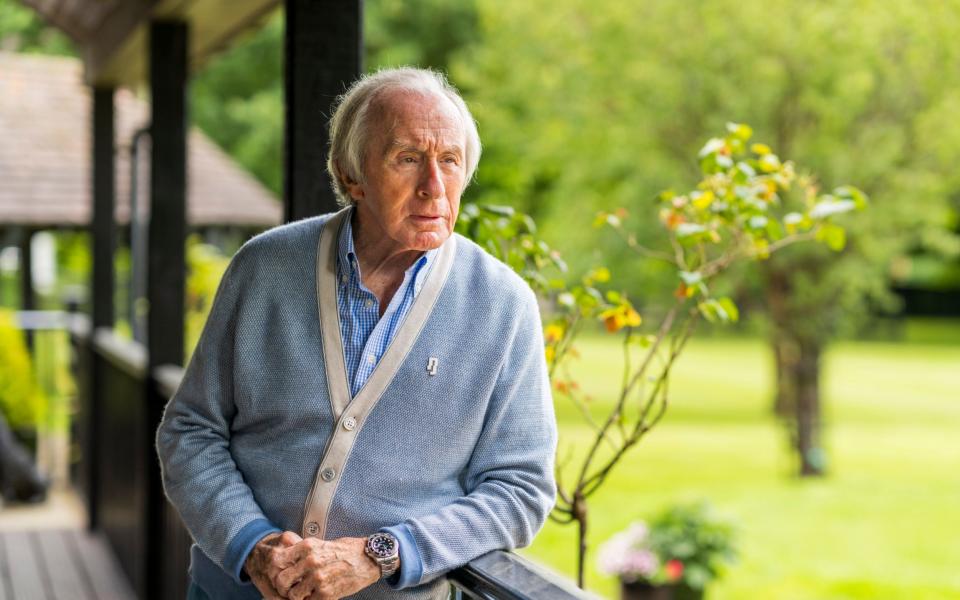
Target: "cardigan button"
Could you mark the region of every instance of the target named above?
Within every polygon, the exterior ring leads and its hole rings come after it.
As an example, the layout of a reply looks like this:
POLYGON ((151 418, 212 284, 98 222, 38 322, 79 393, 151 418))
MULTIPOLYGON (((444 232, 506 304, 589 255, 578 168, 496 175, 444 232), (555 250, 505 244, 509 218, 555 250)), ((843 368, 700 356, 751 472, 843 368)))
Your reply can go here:
POLYGON ((306 526, 306 533, 310 536, 316 536, 319 532, 319 527, 318 523, 314 522, 309 522, 306 526))
POLYGON ((357 424, 356 419, 352 417, 349 417, 343 421, 342 425, 345 430, 350 431, 354 430, 357 424))
POLYGON ((331 482, 336 476, 336 471, 332 468, 328 467, 321 470, 321 477, 323 481, 327 482, 331 482))

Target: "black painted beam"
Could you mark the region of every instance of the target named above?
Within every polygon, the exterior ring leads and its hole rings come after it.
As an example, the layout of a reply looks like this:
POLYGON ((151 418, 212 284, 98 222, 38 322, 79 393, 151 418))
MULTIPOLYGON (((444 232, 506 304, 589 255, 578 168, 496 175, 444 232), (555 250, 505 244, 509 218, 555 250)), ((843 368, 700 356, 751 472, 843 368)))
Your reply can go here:
POLYGON ((151 140, 150 214, 147 271, 147 295, 149 310, 147 335, 150 367, 166 364, 182 365, 184 346, 184 281, 185 277, 187 117, 187 25, 182 22, 156 22, 151 25, 150 56, 151 114, 151 140))
MULTIPOLYGON (((25 311, 30 311, 36 309, 35 294, 32 273, 32 252, 31 243, 34 231, 30 227, 25 227, 22 231, 20 243, 20 310, 25 311)), ((26 344, 32 353, 34 341, 32 332, 26 330, 25 335, 26 344)))
POLYGON ((284 182, 285 222, 336 211, 337 205, 325 164, 328 145, 328 122, 334 100, 362 73, 362 0, 286 0, 286 25, 284 58, 285 80, 285 119, 284 182))
MULTIPOLYGON (((150 214, 147 259, 147 292, 148 312, 147 325, 148 373, 161 364, 182 365, 184 349, 184 318, 187 164, 187 141, 188 25, 179 21, 159 21, 151 23, 150 36, 151 138, 150 214)), ((164 517, 166 500, 162 488, 159 465, 153 445, 153 433, 159 425, 166 399, 157 393, 153 380, 148 376, 145 383, 146 421, 145 457, 146 481, 144 583, 139 595, 147 600, 172 597, 181 590, 169 590, 170 582, 163 579, 164 517)))
POLYGON ((91 228, 93 266, 91 291, 92 327, 112 327, 114 323, 114 289, 115 285, 114 258, 116 243, 116 228, 114 222, 115 190, 115 117, 113 88, 92 88, 92 126, 92 192, 93 204, 91 228))
MULTIPOLYGON (((115 191, 115 113, 113 88, 92 88, 92 193, 93 203, 90 230, 93 256, 91 290, 91 324, 94 330, 99 327, 113 328, 114 323, 114 289, 115 285, 114 258, 116 246, 116 229, 114 221, 115 191)), ((92 530, 100 527, 100 458, 102 397, 106 389, 103 371, 94 357, 90 364, 91 373, 88 382, 86 409, 90 413, 84 417, 85 435, 84 460, 87 466, 86 498, 88 511, 88 526, 92 530)))

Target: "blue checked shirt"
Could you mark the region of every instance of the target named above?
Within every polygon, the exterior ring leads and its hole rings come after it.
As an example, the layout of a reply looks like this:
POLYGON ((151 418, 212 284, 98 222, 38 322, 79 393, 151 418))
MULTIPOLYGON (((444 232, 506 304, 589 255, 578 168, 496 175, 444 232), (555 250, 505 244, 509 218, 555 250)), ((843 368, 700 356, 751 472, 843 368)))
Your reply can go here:
POLYGON ((346 218, 339 237, 337 269, 338 283, 337 295, 341 332, 348 378, 353 396, 362 388, 385 352, 423 285, 424 278, 436 254, 436 250, 427 251, 404 273, 404 280, 392 298, 381 319, 379 315, 380 306, 378 298, 361 283, 361 273, 355 250, 352 231, 351 218, 346 218))

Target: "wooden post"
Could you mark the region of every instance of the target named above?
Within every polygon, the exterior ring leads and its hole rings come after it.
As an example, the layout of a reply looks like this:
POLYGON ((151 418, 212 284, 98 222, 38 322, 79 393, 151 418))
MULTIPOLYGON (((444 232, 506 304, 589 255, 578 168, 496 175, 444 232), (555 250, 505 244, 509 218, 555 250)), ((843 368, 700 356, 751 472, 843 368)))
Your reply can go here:
MULTIPOLYGON (((92 331, 99 327, 112 328, 114 324, 114 293, 115 277, 113 264, 116 245, 116 229, 114 221, 115 191, 115 137, 114 88, 96 86, 92 91, 92 194, 93 202, 90 228, 93 257, 91 291, 92 331)), ((106 393, 103 371, 94 353, 88 353, 91 357, 88 397, 84 416, 86 445, 83 458, 86 469, 88 524, 92 530, 100 526, 99 497, 100 479, 99 474, 100 456, 100 413, 102 409, 102 395, 106 393)))
POLYGON ((362 72, 362 0, 286 0, 286 25, 284 54, 285 84, 285 107, 284 188, 285 218, 287 222, 334 211, 338 209, 325 164, 328 145, 328 122, 333 102, 362 72))
MULTIPOLYGON (((32 254, 31 243, 34 231, 31 227, 25 227, 22 231, 20 242, 20 267, 19 271, 20 277, 20 311, 27 311, 35 310, 35 294, 33 285, 32 268, 32 254)), ((25 331, 25 339, 28 349, 32 355, 34 344, 33 333, 30 331, 25 331)))
POLYGON ((93 203, 91 234, 93 247, 92 284, 92 327, 112 327, 114 323, 114 285, 115 279, 113 263, 116 245, 116 227, 114 221, 115 191, 115 171, 114 88, 93 88, 92 175, 92 191, 93 203))
POLYGON ((162 578, 164 514, 165 499, 152 434, 159 424, 166 399, 157 393, 151 374, 157 366, 165 364, 179 365, 183 363, 184 342, 185 243, 186 229, 188 26, 183 21, 152 22, 150 32, 151 140, 150 215, 147 260, 147 299, 149 308, 147 323, 148 368, 146 376, 147 428, 145 455, 147 459, 147 484, 145 519, 146 547, 145 559, 146 589, 141 591, 148 600, 163 597, 166 585, 162 578))

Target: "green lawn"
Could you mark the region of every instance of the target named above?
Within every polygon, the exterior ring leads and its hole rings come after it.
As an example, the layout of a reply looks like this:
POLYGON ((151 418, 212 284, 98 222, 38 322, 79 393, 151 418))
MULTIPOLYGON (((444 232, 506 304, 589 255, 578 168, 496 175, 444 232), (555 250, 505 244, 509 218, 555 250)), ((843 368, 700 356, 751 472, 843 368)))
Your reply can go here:
MULTIPOLYGON (((832 347, 825 361, 826 438, 830 475, 822 480, 800 481, 792 475, 793 465, 782 430, 769 415, 772 364, 762 342, 753 340, 707 339, 693 342, 675 370, 670 409, 662 424, 631 453, 591 503, 590 550, 621 528, 677 500, 706 498, 739 525, 741 559, 708 593, 709 599, 960 598, 960 344, 842 342, 832 347)), ((596 396, 596 405, 605 404, 619 385, 619 346, 602 338, 591 338, 579 345, 582 356, 575 369, 582 384, 596 396)), ((576 540, 573 527, 549 523, 527 554, 572 577, 576 540)), ((570 406, 558 406, 562 445, 582 452, 590 433, 570 406)), ((604 597, 616 598, 617 582, 595 572, 595 552, 588 560, 588 587, 604 597)))

